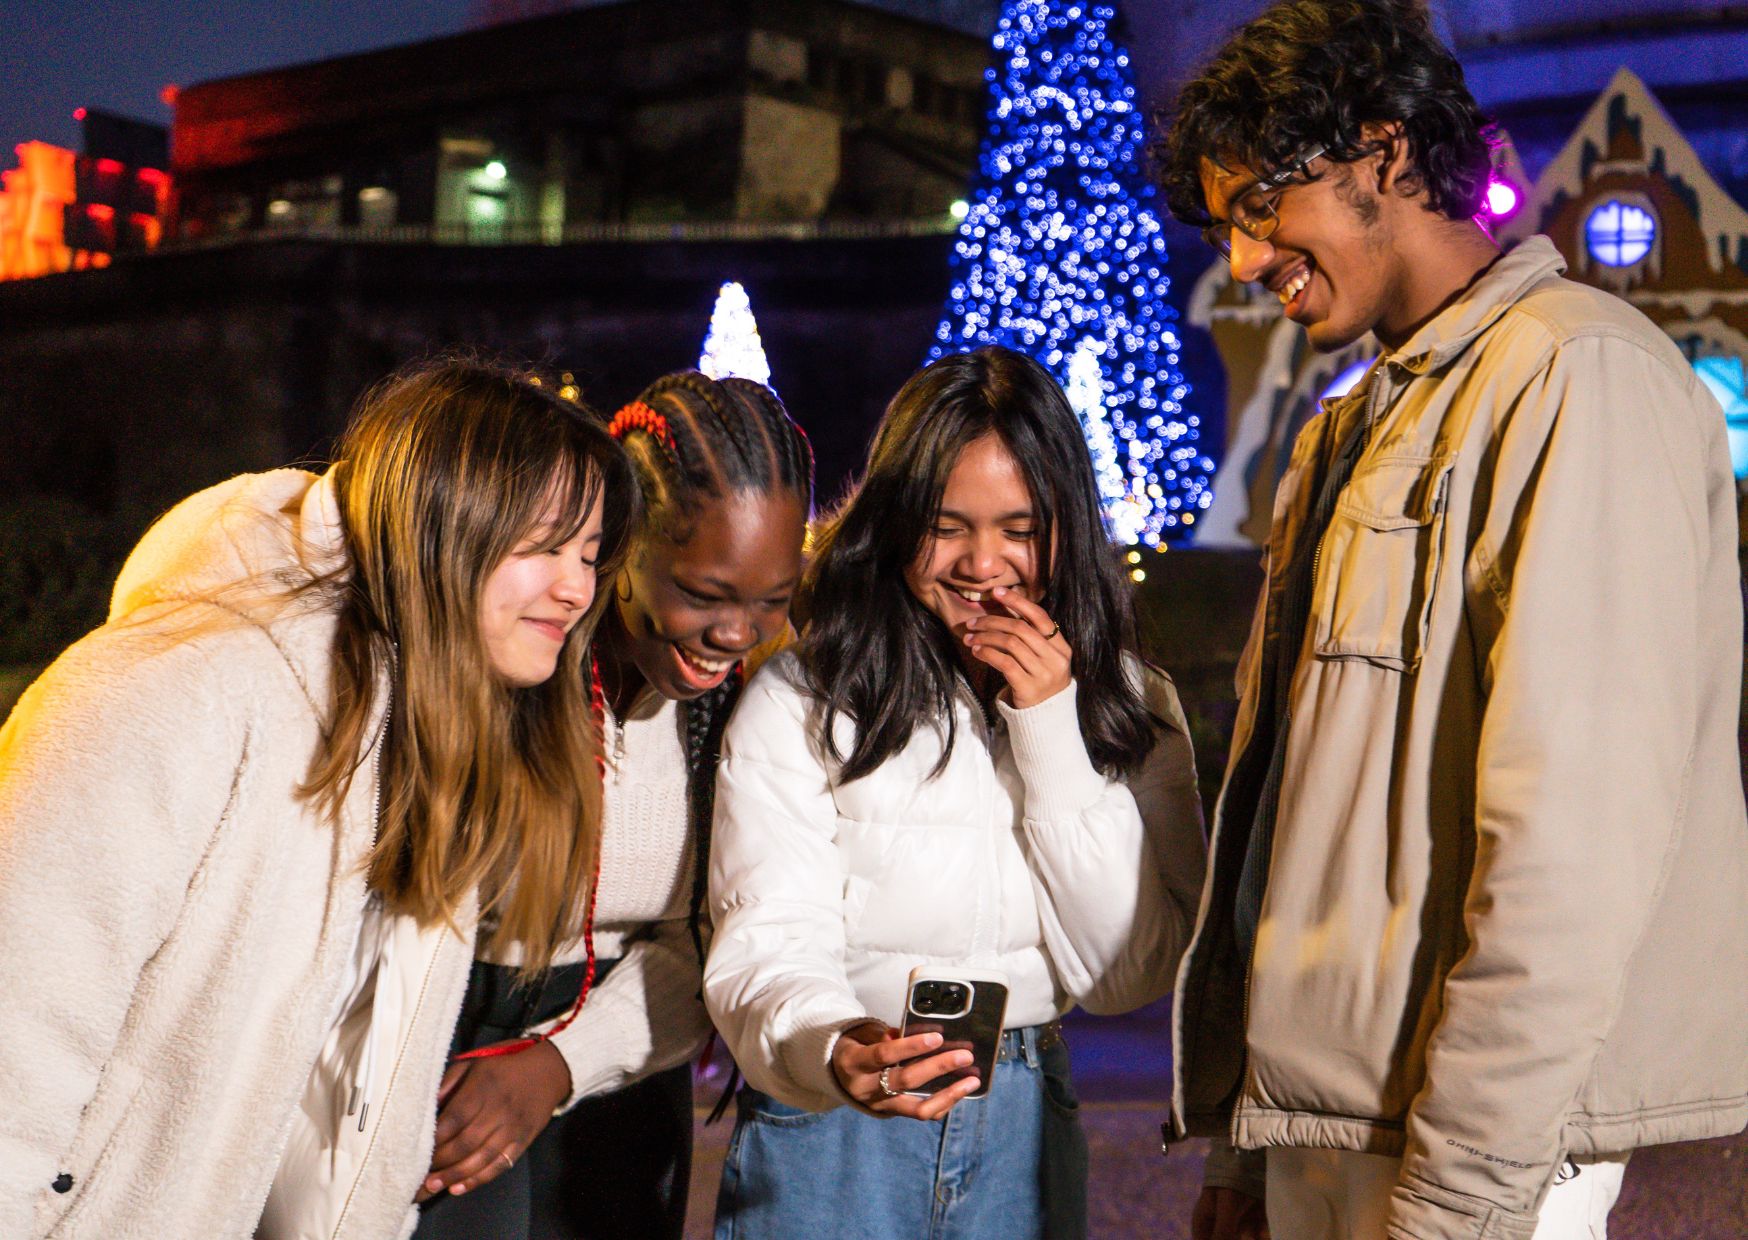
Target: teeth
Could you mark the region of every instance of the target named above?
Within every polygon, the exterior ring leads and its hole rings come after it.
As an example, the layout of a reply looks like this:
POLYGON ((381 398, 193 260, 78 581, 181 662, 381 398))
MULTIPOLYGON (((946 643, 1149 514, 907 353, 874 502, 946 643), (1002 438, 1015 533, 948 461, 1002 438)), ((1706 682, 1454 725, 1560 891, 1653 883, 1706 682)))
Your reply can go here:
POLYGON ((1305 269, 1279 289, 1277 294, 1283 305, 1287 304, 1301 291, 1305 288, 1311 277, 1310 269, 1305 269))
POLYGON ((684 662, 708 675, 714 675, 727 669, 732 666, 732 660, 714 660, 692 655, 680 648, 679 653, 684 662))
POLYGON ((981 602, 985 596, 984 592, 951 587, 959 595, 969 601, 974 602, 981 602))

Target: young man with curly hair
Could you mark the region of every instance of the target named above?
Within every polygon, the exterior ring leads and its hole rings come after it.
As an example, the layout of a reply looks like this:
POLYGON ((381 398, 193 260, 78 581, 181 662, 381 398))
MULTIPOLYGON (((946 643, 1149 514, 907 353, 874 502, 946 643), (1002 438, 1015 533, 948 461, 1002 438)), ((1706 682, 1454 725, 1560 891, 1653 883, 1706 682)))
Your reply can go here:
POLYGON ((1193 1232, 1203 1237, 1560 1240, 1601 1236, 1633 1148, 1733 1133, 1748 1123, 1748 841, 1736 733, 1743 656, 1735 491, 1720 412, 1670 339, 1624 301, 1561 278, 1565 263, 1544 237, 1502 253, 1476 219, 1489 174, 1489 133, 1455 61, 1409 0, 1286 0, 1243 28, 1183 93, 1161 153, 1171 211, 1199 225, 1239 280, 1263 283, 1324 351, 1374 335, 1384 354, 1352 394, 1328 402, 1298 437, 1275 504, 1266 584, 1240 671, 1241 704, 1199 923, 1178 980, 1173 1130, 1216 1138, 1193 1232))

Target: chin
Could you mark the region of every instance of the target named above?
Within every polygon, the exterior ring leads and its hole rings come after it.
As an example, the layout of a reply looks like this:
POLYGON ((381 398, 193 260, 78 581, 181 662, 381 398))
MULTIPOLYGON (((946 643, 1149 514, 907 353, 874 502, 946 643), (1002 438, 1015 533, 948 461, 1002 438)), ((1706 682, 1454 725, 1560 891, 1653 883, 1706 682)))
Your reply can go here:
POLYGON ((526 689, 536 687, 550 680, 557 670, 557 662, 555 658, 551 662, 541 663, 533 660, 511 668, 501 668, 497 669, 501 679, 513 688, 526 689))
POLYGON ((1326 318, 1304 326, 1309 343, 1318 352, 1334 352, 1344 348, 1363 337, 1369 329, 1364 325, 1336 323, 1326 318))

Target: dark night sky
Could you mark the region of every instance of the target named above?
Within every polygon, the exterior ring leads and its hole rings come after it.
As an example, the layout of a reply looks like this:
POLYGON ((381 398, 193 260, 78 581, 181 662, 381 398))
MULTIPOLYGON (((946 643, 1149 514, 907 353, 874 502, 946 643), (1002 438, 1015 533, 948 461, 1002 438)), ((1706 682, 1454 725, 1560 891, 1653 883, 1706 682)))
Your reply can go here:
MULTIPOLYGON (((0 0, 0 166, 12 166, 11 147, 30 138, 76 148, 79 134, 71 113, 79 106, 97 107, 168 124, 171 110, 158 101, 166 83, 186 84, 454 33, 466 28, 484 6, 482 0, 148 0, 0 0)), ((1126 0, 1131 42, 1145 94, 1158 94, 1157 81, 1171 19, 1230 0, 1126 0)), ((878 5, 985 31, 992 29, 1000 0, 871 0, 878 5)))
POLYGON ((452 33, 465 27, 473 8, 471 0, 185 0, 0 0, 0 165, 11 166, 11 147, 30 138, 77 148, 79 134, 71 112, 80 105, 99 107, 167 124, 171 113, 157 98, 165 83, 184 84, 452 33))

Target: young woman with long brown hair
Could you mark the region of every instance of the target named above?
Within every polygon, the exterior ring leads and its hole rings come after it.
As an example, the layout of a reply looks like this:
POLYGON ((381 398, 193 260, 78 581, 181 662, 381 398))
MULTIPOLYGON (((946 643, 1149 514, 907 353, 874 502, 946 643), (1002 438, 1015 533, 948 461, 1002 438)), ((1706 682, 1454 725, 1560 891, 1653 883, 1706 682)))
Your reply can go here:
POLYGON ((431 1149, 436 1091, 482 908, 534 972, 574 933, 596 853, 599 785, 582 650, 597 614, 596 575, 612 573, 635 527, 639 498, 625 458, 598 423, 524 375, 452 361, 401 374, 366 397, 325 475, 289 469, 235 478, 182 502, 148 532, 121 572, 108 623, 69 649, 23 697, 0 734, 0 992, 0 1074, 8 1104, 0 1121, 0 1235, 382 1237, 403 1231, 431 1149))
POLYGON ((606 747, 602 860, 591 932, 562 950, 543 987, 518 986, 519 952, 501 934, 481 951, 457 1032, 456 1051, 474 1051, 448 1077, 427 1205, 416 1240, 492 1237, 496 1240, 678 1240, 684 1227, 692 1132, 691 1061, 709 1034, 700 988, 707 922, 702 909, 719 737, 738 695, 743 661, 784 632, 811 501, 812 459, 806 438, 771 390, 745 380, 684 372, 659 379, 612 419, 644 489, 649 515, 594 646, 606 747), (528 1031, 551 1035, 529 1045, 528 1031))

